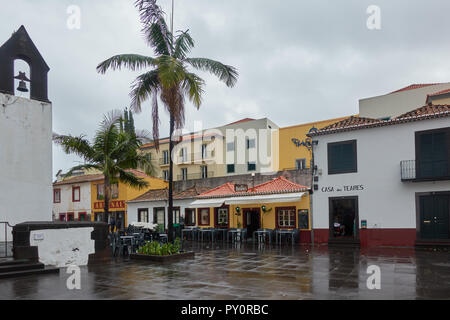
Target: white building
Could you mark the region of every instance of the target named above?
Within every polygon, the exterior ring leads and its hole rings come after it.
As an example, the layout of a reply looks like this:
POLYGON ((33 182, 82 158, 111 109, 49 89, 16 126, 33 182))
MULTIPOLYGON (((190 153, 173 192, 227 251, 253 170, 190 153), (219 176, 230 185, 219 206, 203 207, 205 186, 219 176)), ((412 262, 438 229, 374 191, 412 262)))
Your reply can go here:
POLYGON ((316 243, 344 243, 365 246, 411 246, 429 243, 450 243, 450 106, 437 106, 427 105, 388 121, 356 117, 352 117, 327 127, 310 135, 314 141, 313 146, 316 169, 313 199, 313 220, 314 238, 316 243))
POLYGON ((80 176, 70 177, 64 180, 58 181, 53 184, 53 220, 58 221, 91 221, 92 212, 91 211, 91 182, 102 178, 102 175, 96 174, 84 174, 80 176))
MULTIPOLYGON (((130 223, 135 222, 154 223, 159 225, 162 229, 166 230, 168 225, 168 189, 159 189, 157 190, 151 190, 133 200, 127 202, 129 221, 130 223)), ((196 208, 190 206, 198 195, 209 190, 209 188, 194 186, 181 192, 174 193, 173 198, 173 224, 183 224, 187 226, 197 226, 196 208)))
MULTIPOLYGON (((49 68, 36 48, 23 26, 9 38, 0 48, 0 168, 0 201, 2 208, 0 215, 0 221, 5 221, 12 225, 22 222, 31 221, 51 221, 52 215, 52 105, 47 96, 47 75, 49 68), (29 66, 29 73, 23 74, 21 69, 15 70, 16 60, 21 60, 29 66), (29 98, 19 97, 19 93, 24 91, 27 86, 27 80, 30 85, 29 98), (15 81, 20 78, 20 91, 15 90, 15 81)), ((0 241, 4 241, 4 227, 0 226, 0 241)))

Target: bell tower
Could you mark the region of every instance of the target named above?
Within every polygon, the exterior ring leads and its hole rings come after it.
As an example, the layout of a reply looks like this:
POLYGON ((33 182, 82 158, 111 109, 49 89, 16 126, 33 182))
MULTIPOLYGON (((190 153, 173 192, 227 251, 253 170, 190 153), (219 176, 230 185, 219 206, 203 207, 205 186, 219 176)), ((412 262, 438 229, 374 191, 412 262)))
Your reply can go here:
POLYGON ((10 38, 0 48, 0 93, 14 95, 14 79, 20 80, 20 84, 18 90, 23 92, 28 90, 26 86, 26 82, 30 82, 30 99, 45 102, 50 102, 48 99, 48 73, 50 69, 29 36, 24 26, 21 26, 18 31, 14 32, 10 38), (30 66, 30 75, 26 75, 20 71, 18 75, 14 75, 14 61, 18 59, 24 60, 30 66))

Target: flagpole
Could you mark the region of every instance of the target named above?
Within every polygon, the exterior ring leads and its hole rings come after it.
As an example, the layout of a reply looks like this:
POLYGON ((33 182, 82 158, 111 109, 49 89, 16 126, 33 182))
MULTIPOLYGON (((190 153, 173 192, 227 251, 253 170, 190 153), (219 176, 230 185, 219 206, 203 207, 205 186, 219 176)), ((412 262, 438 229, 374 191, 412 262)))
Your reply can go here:
POLYGON ((171 22, 171 32, 173 36, 173 32, 174 16, 174 0, 172 0, 172 7, 171 22))

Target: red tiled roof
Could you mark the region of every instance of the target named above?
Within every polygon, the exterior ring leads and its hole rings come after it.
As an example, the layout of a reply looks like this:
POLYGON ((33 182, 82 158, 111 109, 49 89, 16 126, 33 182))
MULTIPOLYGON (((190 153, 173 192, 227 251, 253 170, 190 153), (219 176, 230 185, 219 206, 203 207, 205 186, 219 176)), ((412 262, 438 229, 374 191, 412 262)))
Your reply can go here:
POLYGON ((295 191, 307 189, 308 187, 301 185, 295 183, 290 181, 284 177, 282 176, 262 184, 256 186, 250 190, 248 191, 253 193, 255 192, 259 193, 260 192, 278 192, 282 191, 284 192, 291 191, 295 191))
MULTIPOLYGON (((168 200, 168 189, 167 188, 163 189, 150 190, 138 197, 134 199, 129 201, 130 202, 154 201, 164 201, 168 200)), ((194 198, 204 192, 208 191, 210 189, 205 187, 201 187, 194 185, 194 186, 183 191, 174 193, 173 197, 175 200, 188 199, 194 198)))
POLYGON ((352 117, 345 120, 324 128, 314 133, 306 134, 310 137, 335 133, 339 132, 356 130, 360 129, 378 127, 392 125, 409 122, 438 118, 449 117, 450 115, 450 105, 430 105, 432 104, 415 109, 390 120, 383 120, 364 118, 360 118, 362 120, 357 120, 358 118, 352 117))
POLYGON ((235 192, 233 183, 227 183, 204 193, 200 194, 197 198, 218 198, 230 196, 244 196, 259 195, 276 194, 298 192, 303 192, 308 190, 308 187, 294 183, 282 176, 279 177, 265 183, 258 185, 253 188, 249 188, 247 192, 235 192))
POLYGON ((390 94, 406 91, 422 88, 435 85, 439 85, 443 83, 432 83, 430 84, 413 84, 398 90, 391 92, 390 94))
POLYGON ((228 125, 226 126, 231 125, 247 122, 256 120, 255 119, 249 118, 245 118, 240 120, 239 120, 235 122, 227 124, 228 125))
POLYGON ((429 102, 429 98, 432 97, 438 96, 446 94, 449 94, 450 93, 450 89, 446 89, 435 93, 429 94, 428 94, 426 98, 426 102, 424 103, 428 103, 429 102))

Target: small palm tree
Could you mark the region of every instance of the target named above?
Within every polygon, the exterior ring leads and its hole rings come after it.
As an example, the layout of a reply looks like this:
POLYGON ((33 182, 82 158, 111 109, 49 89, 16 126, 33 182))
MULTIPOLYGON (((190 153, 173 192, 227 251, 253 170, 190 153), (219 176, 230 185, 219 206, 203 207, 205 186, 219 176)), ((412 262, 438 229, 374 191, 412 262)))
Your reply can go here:
POLYGON ((185 106, 185 96, 187 96, 197 109, 201 106, 204 80, 196 74, 189 71, 189 67, 214 74, 229 87, 233 87, 237 81, 238 73, 235 68, 207 58, 189 58, 188 54, 194 46, 194 41, 187 30, 178 32, 176 36, 169 30, 160 7, 156 4, 156 0, 137 0, 135 4, 139 11, 145 38, 149 46, 153 48, 155 57, 132 54, 125 54, 113 56, 98 65, 97 71, 103 74, 109 69, 115 70, 124 67, 133 71, 147 69, 144 73, 137 77, 132 86, 131 95, 131 109, 136 112, 140 112, 142 103, 151 98, 152 104, 153 138, 157 151, 159 148, 159 111, 158 98, 161 100, 170 117, 169 132, 170 136, 169 149, 169 190, 168 231, 169 241, 173 241, 173 167, 172 154, 174 146, 173 135, 175 129, 180 129, 184 126, 185 106))
POLYGON ((107 222, 107 216, 109 209, 109 202, 111 198, 111 185, 120 182, 131 186, 140 189, 144 188, 148 186, 148 182, 132 173, 129 169, 143 168, 146 173, 150 175, 153 169, 150 158, 146 155, 138 153, 139 147, 148 140, 146 132, 139 132, 134 134, 120 129, 120 125, 123 120, 119 111, 114 111, 105 115, 99 129, 92 144, 84 136, 76 137, 69 135, 63 135, 53 134, 53 141, 58 145, 62 146, 66 154, 75 154, 84 159, 85 163, 74 167, 67 172, 65 176, 71 176, 74 171, 79 170, 97 170, 103 173, 104 177, 104 221, 107 222))

